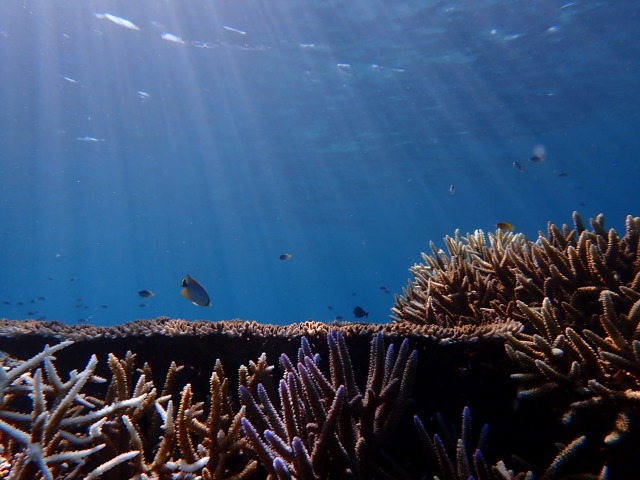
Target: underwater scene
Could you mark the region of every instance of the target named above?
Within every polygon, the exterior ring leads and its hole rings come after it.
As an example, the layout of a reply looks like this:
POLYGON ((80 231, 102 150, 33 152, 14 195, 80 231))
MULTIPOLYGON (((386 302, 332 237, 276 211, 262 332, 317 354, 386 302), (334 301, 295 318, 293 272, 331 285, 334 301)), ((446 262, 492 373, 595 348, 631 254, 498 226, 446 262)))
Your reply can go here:
POLYGON ((0 479, 450 479, 634 479, 640 477, 640 96, 640 3, 636 1, 414 0, 64 0, 0 0, 0 479))

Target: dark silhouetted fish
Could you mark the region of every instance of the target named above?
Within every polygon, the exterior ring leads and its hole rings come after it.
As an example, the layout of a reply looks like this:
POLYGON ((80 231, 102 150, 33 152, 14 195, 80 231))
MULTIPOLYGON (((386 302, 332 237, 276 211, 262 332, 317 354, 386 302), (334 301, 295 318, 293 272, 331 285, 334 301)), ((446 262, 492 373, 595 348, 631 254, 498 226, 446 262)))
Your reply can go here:
POLYGON ((156 294, 153 291, 149 290, 142 290, 137 292, 139 296, 145 298, 152 297, 156 294))
POLYGON ((524 168, 519 162, 515 161, 513 163, 514 168, 520 172, 523 173, 525 172, 525 170, 524 168))
POLYGON ((279 258, 280 260, 285 261, 290 260, 292 257, 292 255, 288 253, 284 253, 279 256, 279 258))
POLYGON ((187 274, 182 280, 181 283, 182 288, 181 291, 182 296, 189 300, 194 304, 200 306, 211 306, 211 302, 208 294, 201 284, 187 274))
POLYGON ((353 311, 354 314, 356 318, 360 318, 367 317, 368 319, 369 312, 364 311, 364 309, 359 306, 356 306, 353 311))

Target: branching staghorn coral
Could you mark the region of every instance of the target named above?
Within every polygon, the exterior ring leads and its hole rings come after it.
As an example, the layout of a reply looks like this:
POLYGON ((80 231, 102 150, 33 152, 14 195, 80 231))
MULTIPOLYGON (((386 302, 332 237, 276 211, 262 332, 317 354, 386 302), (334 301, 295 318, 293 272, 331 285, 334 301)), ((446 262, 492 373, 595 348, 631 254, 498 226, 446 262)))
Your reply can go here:
MULTIPOLYGON (((566 445, 556 445, 560 450, 545 470, 537 478, 531 470, 517 472, 508 468, 505 462, 501 460, 492 465, 487 460, 483 450, 488 450, 489 425, 484 424, 477 436, 473 434, 471 413, 469 407, 464 407, 460 429, 446 423, 442 415, 436 414, 438 433, 430 435, 418 416, 414 416, 414 422, 427 465, 423 478, 430 478, 440 480, 466 480, 470 479, 483 480, 531 480, 538 478, 549 480, 569 478, 592 479, 608 479, 606 467, 602 469, 599 476, 587 473, 572 474, 571 469, 576 458, 579 458, 586 443, 586 437, 582 436, 566 445)), ((518 463, 522 463, 522 459, 516 459, 518 463)))
POLYGON ((160 479, 202 478, 206 480, 239 479, 260 476, 259 464, 275 478, 334 478, 334 473, 363 478, 400 471, 383 452, 409 402, 417 364, 417 352, 410 352, 406 338, 398 350, 392 343, 385 349, 382 333, 373 337, 368 380, 363 391, 358 387, 344 337, 337 332, 328 336, 330 374, 322 373, 319 355, 313 353, 307 339, 303 336, 296 367, 285 353, 281 357, 282 379, 271 394, 264 384, 272 383, 273 367, 269 366, 264 355, 239 371, 242 407, 235 408, 229 392, 229 383, 219 360, 214 365, 207 402, 196 401, 190 382, 180 390, 176 387, 181 370, 174 362, 169 367, 160 397, 149 364, 136 370, 136 355, 128 353, 121 359, 108 354, 109 384, 95 375, 97 357, 93 355, 84 371, 71 373, 67 383, 55 372, 53 354, 72 343, 60 343, 25 361, 4 361, 0 377, 0 471, 6 471, 10 478, 42 477, 48 479, 117 479, 121 478, 160 479))
POLYGON ((167 374, 163 396, 157 398, 149 366, 145 365, 135 382, 135 356, 128 353, 122 361, 110 353, 108 360, 112 380, 103 398, 85 392, 88 382, 105 382, 94 374, 98 359, 93 355, 83 372, 71 372, 69 381, 64 382, 56 372, 53 354, 73 343, 65 342, 47 348, 27 361, 4 361, 0 373, 0 460, 2 478, 22 479, 26 478, 65 479, 84 478, 88 479, 129 478, 136 476, 146 479, 191 478, 196 471, 204 480, 246 478, 255 470, 256 462, 243 455, 240 420, 245 409, 234 414, 228 391, 228 383, 220 362, 216 363, 210 384, 211 405, 207 418, 202 421, 203 403, 191 403, 190 384, 182 389, 180 406, 176 414, 170 395, 166 394, 180 369, 173 363, 167 374))
POLYGON ((479 480, 521 480, 533 478, 531 472, 523 473, 515 473, 507 468, 504 462, 500 461, 492 466, 488 464, 482 451, 486 446, 488 431, 488 424, 483 426, 476 440, 473 435, 471 413, 469 407, 463 409, 461 428, 459 430, 447 424, 439 413, 437 417, 440 432, 430 436, 418 415, 414 417, 414 422, 427 465, 424 478, 429 478, 443 480, 467 480, 471 478, 479 480))
POLYGON ((448 253, 438 250, 433 242, 430 243, 432 255, 421 254, 425 263, 414 265, 410 270, 416 279, 403 290, 404 296, 396 296, 391 318, 398 322, 408 322, 416 324, 436 324, 448 327, 456 327, 466 325, 494 324, 497 320, 506 323, 514 307, 513 295, 517 282, 516 276, 511 270, 513 263, 511 252, 526 248, 527 242, 524 235, 498 231, 488 235, 489 245, 482 230, 477 230, 473 235, 469 234, 463 238, 457 230, 454 237, 444 237, 448 253))
POLYGON ((91 462, 95 458, 100 458, 100 454, 106 446, 103 430, 107 421, 121 415, 131 415, 153 395, 153 390, 142 389, 137 396, 128 397, 107 405, 102 405, 92 397, 85 396, 82 391, 88 382, 105 381, 93 375, 98 359, 93 355, 82 372, 71 371, 68 381, 63 381, 53 365, 54 353, 68 346, 73 342, 64 342, 52 347, 47 346, 41 353, 13 367, 1 366, 0 373, 0 442, 5 457, 13 459, 7 477, 15 479, 29 478, 37 474, 46 479, 61 478, 96 478, 100 474, 135 456, 130 452, 112 458, 104 462, 91 462))
MULTIPOLYGON (((622 312, 615 311, 613 297, 619 294, 604 289, 600 296, 602 312, 599 316, 599 325, 589 324, 590 329, 574 324, 570 326, 546 298, 541 309, 532 309, 521 303, 520 308, 528 320, 529 327, 537 333, 508 335, 507 353, 522 372, 512 375, 520 384, 519 399, 542 399, 556 405, 565 411, 563 424, 585 429, 604 422, 603 428, 610 429, 601 433, 606 459, 627 455, 628 450, 640 440, 640 295, 633 290, 623 288, 629 308, 622 312)), ((625 304, 621 298, 617 304, 625 304)))
POLYGON ((564 421, 567 439, 572 439, 547 473, 550 478, 559 467, 566 468, 566 459, 586 454, 579 452, 596 451, 598 442, 604 443, 600 463, 618 468, 636 456, 630 451, 640 440, 640 397, 638 375, 640 371, 640 254, 640 218, 628 216, 625 222, 626 233, 621 239, 614 229, 606 230, 602 214, 590 221, 591 231, 587 230, 580 216, 574 212, 572 228, 564 224, 560 229, 549 222, 546 235, 541 232, 535 243, 518 236, 507 242, 496 242, 506 234, 489 235, 491 247, 486 247, 481 232, 465 237, 445 238, 448 255, 432 246, 432 256, 423 255, 425 263, 411 268, 416 280, 397 299, 393 312, 396 323, 435 323, 458 328, 468 325, 499 325, 506 321, 519 323, 523 328, 506 331, 507 351, 517 373, 512 377, 520 383, 519 399, 543 398, 550 406, 565 412, 564 421), (595 416, 599 421, 588 422, 595 416))
POLYGON ((248 440, 270 478, 296 478, 300 479, 392 477, 394 465, 385 456, 383 448, 409 401, 417 362, 416 351, 409 353, 408 340, 404 341, 397 353, 392 343, 385 351, 382 334, 376 335, 371 342, 369 370, 366 387, 362 391, 357 385, 344 337, 335 331, 328 336, 330 359, 330 378, 320 371, 319 360, 303 336, 296 367, 284 353, 280 358, 285 377, 279 381, 279 399, 271 398, 261 384, 257 385, 257 400, 244 385, 239 386, 241 400, 247 410, 247 418, 242 420, 248 440))
POLYGON ((410 269, 415 279, 396 300, 391 317, 397 322, 407 322, 417 324, 435 324, 447 327, 462 328, 469 325, 491 325, 504 333, 517 331, 518 321, 527 324, 526 317, 517 306, 519 301, 532 308, 541 307, 545 297, 569 323, 597 322, 599 293, 606 289, 624 295, 625 289, 636 291, 640 288, 639 244, 640 234, 640 218, 628 216, 625 223, 626 233, 621 240, 614 229, 605 230, 603 215, 591 221, 592 231, 587 231, 579 214, 573 213, 573 229, 565 224, 561 228, 549 223, 546 237, 541 231, 536 242, 529 241, 521 234, 498 232, 488 235, 489 246, 481 230, 462 238, 457 231, 454 238, 445 237, 448 254, 431 244, 432 256, 423 254, 424 263, 415 265, 410 269))

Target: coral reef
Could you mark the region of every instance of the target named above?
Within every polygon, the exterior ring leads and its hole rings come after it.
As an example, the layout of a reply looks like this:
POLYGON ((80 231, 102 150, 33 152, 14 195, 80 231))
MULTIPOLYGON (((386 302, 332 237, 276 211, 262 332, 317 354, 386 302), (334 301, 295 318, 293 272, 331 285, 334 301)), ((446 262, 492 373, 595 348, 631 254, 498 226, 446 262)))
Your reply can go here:
POLYGON ((403 466, 402 458, 411 459, 411 449, 404 454, 406 429, 411 427, 410 412, 429 416, 413 393, 415 378, 430 378, 462 400, 469 397, 478 379, 496 378, 496 391, 509 388, 496 372, 482 373, 503 343, 489 338, 486 350, 472 366, 462 353, 467 344, 444 344, 430 337, 401 338, 380 332, 356 335, 343 326, 322 336, 303 336, 293 342, 283 335, 269 351, 246 365, 234 365, 233 358, 247 358, 230 352, 251 351, 270 346, 272 338, 250 333, 244 336, 210 335, 205 337, 156 335, 64 341, 54 346, 41 346, 49 337, 24 334, 0 337, 0 348, 6 351, 37 351, 31 358, 20 360, 3 355, 0 397, 0 453, 9 478, 201 478, 205 479, 260 478, 412 478, 420 466, 403 466), (213 358, 223 358, 238 371, 237 380, 227 377, 221 361, 213 358), (171 359, 153 353, 166 350, 170 344, 176 353, 171 359), (78 374, 72 367, 81 362, 88 366, 78 374), (457 374, 464 367, 472 381, 457 374), (136 354, 121 350, 137 346, 136 354), (279 359, 278 365, 271 365, 266 359, 279 359), (68 378, 56 372, 69 371, 68 378))
POLYGON ((515 304, 514 294, 518 281, 516 273, 512 271, 516 264, 516 259, 529 244, 524 235, 500 231, 488 235, 489 245, 483 232, 479 230, 472 235, 468 234, 463 238, 457 230, 454 237, 444 237, 448 253, 438 249, 431 241, 432 255, 422 254, 425 264, 415 264, 410 270, 415 278, 403 291, 403 296, 396 295, 392 318, 398 323, 409 323, 419 325, 438 325, 456 329, 475 326, 474 330, 484 331, 503 328, 509 324, 514 331, 519 327, 510 320, 515 304))
POLYGON ((0 478, 212 479, 438 478, 443 479, 626 478, 640 466, 640 218, 627 217, 624 237, 605 229, 602 215, 591 221, 590 231, 576 212, 571 227, 551 225, 533 242, 514 232, 446 237, 447 254, 431 244, 432 255, 422 255, 425 263, 411 267, 415 279, 394 302, 392 323, 381 325, 354 323, 327 325, 315 322, 278 326, 239 321, 214 322, 156 319, 109 327, 42 322, 0 320, 0 478), (461 425, 449 423, 463 411, 461 425))
MULTIPOLYGON (((625 223, 626 233, 621 239, 613 229, 606 231, 602 214, 590 222, 593 229, 588 232, 579 214, 573 213, 573 227, 548 224, 547 235, 540 233, 536 242, 530 242, 520 234, 497 232, 488 236, 490 247, 481 231, 463 238, 458 234, 445 239, 448 255, 431 244, 432 256, 423 254, 424 264, 414 265, 411 270, 415 279, 404 291, 404 297, 396 296, 396 304, 392 310, 395 322, 419 324, 443 324, 448 326, 501 324, 506 318, 521 323, 522 327, 506 333, 506 350, 515 371, 512 376, 519 384, 518 398, 523 402, 540 399, 552 411, 562 412, 562 425, 553 425, 553 419, 545 419, 559 435, 546 438, 548 451, 563 437, 570 442, 561 458, 576 457, 578 451, 608 466, 604 471, 614 476, 635 466, 640 438, 640 259, 640 219, 628 216, 625 223)), ((557 463, 548 469, 548 476, 555 476, 560 469, 557 463)))

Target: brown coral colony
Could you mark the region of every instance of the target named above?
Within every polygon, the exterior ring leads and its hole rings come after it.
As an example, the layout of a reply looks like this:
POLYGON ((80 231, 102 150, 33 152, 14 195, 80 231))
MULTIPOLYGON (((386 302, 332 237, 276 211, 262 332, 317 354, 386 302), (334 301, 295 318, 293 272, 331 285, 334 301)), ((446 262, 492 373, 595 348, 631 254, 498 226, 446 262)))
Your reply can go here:
POLYGON ((500 231, 486 235, 481 231, 445 238, 446 252, 431 244, 431 253, 410 269, 414 279, 395 300, 391 323, 327 325, 315 322, 278 326, 239 321, 215 322, 158 319, 108 327, 0 319, 0 358, 0 478, 89 479, 230 479, 437 478, 441 479, 624 478, 640 466, 640 218, 627 217, 624 237, 605 229, 602 215, 591 221, 589 230, 576 212, 571 226, 550 225, 534 242, 522 234, 500 231), (171 359, 157 353, 171 351, 171 359))

